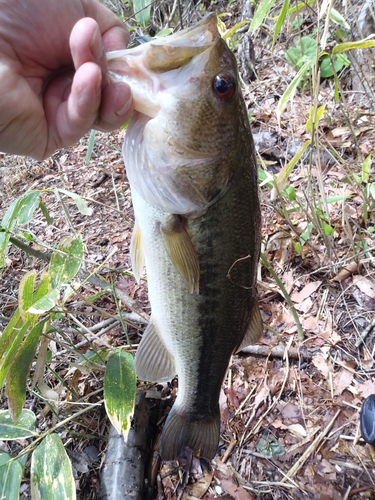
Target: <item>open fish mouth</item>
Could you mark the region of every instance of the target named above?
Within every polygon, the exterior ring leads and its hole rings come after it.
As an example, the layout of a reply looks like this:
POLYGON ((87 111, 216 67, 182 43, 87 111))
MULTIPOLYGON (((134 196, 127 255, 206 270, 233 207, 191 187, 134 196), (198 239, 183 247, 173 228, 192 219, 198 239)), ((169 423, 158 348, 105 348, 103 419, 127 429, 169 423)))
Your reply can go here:
MULTIPOLYGON (((134 109, 152 118, 156 116, 161 107, 162 93, 167 86, 171 87, 171 80, 178 79, 178 70, 187 65, 192 59, 213 47, 220 38, 217 26, 216 14, 211 13, 206 16, 197 24, 166 37, 156 38, 149 42, 134 48, 110 52, 107 55, 110 76, 115 81, 122 81, 129 84, 133 93, 134 109), (169 74, 166 82, 162 76, 163 72, 169 74)), ((208 58, 203 58, 202 63, 202 71, 204 63, 208 58)))

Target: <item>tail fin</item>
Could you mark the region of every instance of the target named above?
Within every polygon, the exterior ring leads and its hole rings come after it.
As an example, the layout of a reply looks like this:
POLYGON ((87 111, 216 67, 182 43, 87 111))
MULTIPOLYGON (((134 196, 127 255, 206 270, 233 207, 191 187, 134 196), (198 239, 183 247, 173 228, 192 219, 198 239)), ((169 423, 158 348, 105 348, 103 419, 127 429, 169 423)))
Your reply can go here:
POLYGON ((220 434, 220 413, 218 408, 216 414, 192 420, 191 416, 179 414, 176 408, 172 407, 162 432, 160 447, 161 456, 163 460, 175 460, 184 451, 185 447, 189 447, 196 455, 203 457, 209 460, 213 459, 216 454, 218 446, 220 434))

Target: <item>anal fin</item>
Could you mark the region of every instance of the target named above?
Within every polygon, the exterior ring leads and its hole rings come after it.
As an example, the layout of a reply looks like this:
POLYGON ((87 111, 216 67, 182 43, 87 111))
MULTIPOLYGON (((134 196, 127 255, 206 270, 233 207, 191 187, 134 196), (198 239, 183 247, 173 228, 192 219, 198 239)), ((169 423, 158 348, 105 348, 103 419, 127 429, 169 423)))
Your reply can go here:
POLYGON ((263 334, 263 321, 261 317, 258 301, 256 298, 253 306, 250 323, 247 331, 240 345, 236 351, 239 351, 247 346, 255 344, 263 334))
POLYGON ((130 254, 132 265, 133 273, 135 278, 138 283, 140 283, 140 277, 142 273, 145 263, 144 256, 143 239, 141 231, 138 223, 136 219, 131 239, 130 248, 130 254))
POLYGON ((144 333, 140 344, 136 353, 134 363, 135 371, 139 379, 152 382, 163 382, 171 380, 176 374, 176 371, 174 359, 167 349, 161 338, 158 327, 151 316, 151 320, 144 333))
POLYGON ((188 286, 190 293, 199 293, 199 276, 200 272, 198 255, 190 236, 185 228, 181 219, 177 216, 173 215, 166 225, 164 222, 161 227, 164 245, 172 262, 178 271, 185 280, 188 286))

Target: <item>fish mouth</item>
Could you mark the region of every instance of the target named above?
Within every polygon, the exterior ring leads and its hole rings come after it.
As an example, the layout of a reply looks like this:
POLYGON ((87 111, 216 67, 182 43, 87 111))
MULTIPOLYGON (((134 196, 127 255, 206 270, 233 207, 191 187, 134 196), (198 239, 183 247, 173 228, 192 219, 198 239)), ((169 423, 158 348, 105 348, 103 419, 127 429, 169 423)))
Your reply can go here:
POLYGON ((134 109, 151 118, 156 117, 161 108, 160 93, 168 86, 163 79, 163 74, 173 75, 173 71, 177 72, 186 65, 196 56, 212 48, 220 38, 217 26, 217 19, 216 14, 210 13, 194 26, 187 28, 169 36, 158 38, 134 48, 106 53, 110 76, 113 81, 119 81, 128 83, 132 91, 134 102, 134 109))

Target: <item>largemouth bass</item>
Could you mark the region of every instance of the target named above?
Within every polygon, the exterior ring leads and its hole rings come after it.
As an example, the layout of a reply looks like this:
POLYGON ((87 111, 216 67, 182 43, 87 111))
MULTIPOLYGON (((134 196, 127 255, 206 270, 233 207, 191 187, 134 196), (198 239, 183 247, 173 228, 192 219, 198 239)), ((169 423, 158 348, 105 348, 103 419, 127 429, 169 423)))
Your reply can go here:
POLYGON ((136 110, 127 129, 123 152, 131 189, 136 222, 131 243, 131 255, 134 274, 138 281, 145 264, 152 314, 135 357, 135 369, 139 379, 157 382, 169 381, 178 374, 178 395, 165 423, 161 438, 160 450, 163 460, 175 460, 187 446, 196 454, 212 460, 218 448, 220 428, 219 393, 232 354, 243 346, 256 342, 262 332, 262 323, 257 302, 256 281, 260 244, 260 210, 258 196, 256 159, 246 108, 241 92, 235 57, 220 36, 215 15, 211 14, 194 26, 162 39, 155 40, 136 48, 108 54, 109 64, 113 79, 128 81, 133 91, 136 110))

